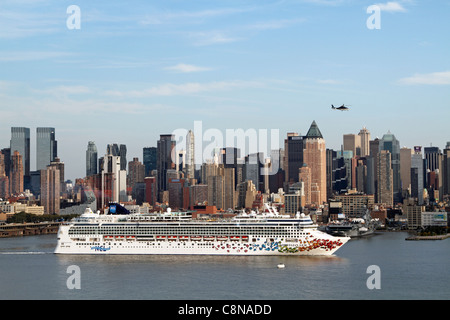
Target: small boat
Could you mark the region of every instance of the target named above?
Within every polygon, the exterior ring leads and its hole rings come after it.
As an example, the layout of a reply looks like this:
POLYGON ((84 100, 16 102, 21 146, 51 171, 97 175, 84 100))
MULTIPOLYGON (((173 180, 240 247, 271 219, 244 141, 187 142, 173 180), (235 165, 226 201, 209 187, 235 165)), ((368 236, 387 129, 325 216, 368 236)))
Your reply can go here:
POLYGON ((282 269, 280 268, 285 268, 285 265, 281 263, 282 264, 278 264, 277 267, 277 268, 282 269))

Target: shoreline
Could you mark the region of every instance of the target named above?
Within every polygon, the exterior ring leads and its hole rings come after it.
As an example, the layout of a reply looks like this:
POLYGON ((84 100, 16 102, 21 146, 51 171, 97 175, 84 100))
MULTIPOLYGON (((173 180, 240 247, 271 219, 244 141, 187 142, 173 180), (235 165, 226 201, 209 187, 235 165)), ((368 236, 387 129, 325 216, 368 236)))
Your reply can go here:
POLYGON ((412 236, 405 239, 405 240, 412 241, 429 240, 442 240, 446 239, 450 237, 450 234, 446 234, 444 235, 426 236, 412 236))
POLYGON ((13 224, 7 224, 0 226, 0 238, 7 238, 27 236, 35 235, 54 234, 58 232, 61 222, 41 222, 37 223, 33 223, 13 224))

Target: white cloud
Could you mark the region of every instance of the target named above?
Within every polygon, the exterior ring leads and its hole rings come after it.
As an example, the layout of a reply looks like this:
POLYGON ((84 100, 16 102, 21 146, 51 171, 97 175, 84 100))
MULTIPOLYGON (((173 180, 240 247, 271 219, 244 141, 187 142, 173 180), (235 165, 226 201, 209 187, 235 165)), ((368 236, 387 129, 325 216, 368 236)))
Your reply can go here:
POLYGON ((262 83, 251 81, 241 81, 237 80, 235 81, 222 81, 206 83, 193 83, 195 82, 180 84, 174 84, 170 83, 141 90, 133 90, 124 92, 122 91, 106 91, 105 94, 107 95, 119 97, 128 97, 139 98, 155 96, 171 96, 195 94, 205 92, 226 90, 234 88, 261 87, 262 83))
POLYGON ((204 46, 218 44, 222 44, 234 42, 241 40, 242 40, 242 38, 236 37, 232 37, 228 36, 221 31, 208 31, 206 32, 193 32, 189 33, 189 38, 193 39, 194 43, 192 44, 199 46, 204 46))
POLYGON ((28 61, 44 60, 49 59, 63 57, 72 55, 72 53, 65 52, 51 51, 24 51, 16 52, 12 51, 10 52, 0 52, 0 62, 28 61))
POLYGON ((181 63, 174 66, 168 67, 164 69, 168 70, 183 73, 199 72, 204 71, 208 71, 212 69, 210 68, 203 67, 181 63))
POLYGON ((80 85, 74 85, 70 86, 66 85, 62 85, 60 86, 59 86, 47 89, 37 89, 33 90, 34 92, 42 94, 49 94, 57 96, 83 94, 92 93, 92 91, 89 87, 80 85))
POLYGON ((305 21, 305 19, 299 18, 297 19, 284 19, 267 21, 250 25, 246 28, 261 31, 267 30, 271 30, 284 28, 295 24, 300 23, 305 21))
POLYGON ((317 80, 318 83, 323 84, 328 84, 332 85, 335 84, 340 84, 341 82, 337 80, 331 79, 323 79, 321 80, 317 80))
POLYGON ((392 12, 406 12, 406 9, 398 2, 388 2, 386 3, 380 3, 376 4, 380 9, 381 11, 392 12))
POLYGON ((340 5, 346 2, 344 1, 346 0, 302 0, 305 2, 314 4, 318 5, 335 6, 340 5))
POLYGON ((446 71, 442 72, 437 72, 425 74, 416 74, 410 77, 403 78, 399 80, 400 85, 401 84, 412 85, 418 85, 422 84, 429 85, 450 85, 450 71, 446 71))
POLYGON ((197 11, 186 11, 174 12, 158 14, 150 15, 146 15, 140 22, 140 24, 145 25, 157 25, 165 23, 185 23, 190 22, 195 23, 199 23, 199 19, 214 18, 223 16, 243 13, 248 12, 255 9, 248 7, 250 8, 230 8, 208 9, 197 11))
MULTIPOLYGON (((0 11, 0 39, 9 39, 33 36, 44 34, 52 34, 64 29, 60 28, 58 25, 58 16, 51 12, 47 11, 45 14, 32 11, 28 11, 22 7, 22 10, 8 10, 3 8, 0 11)), ((30 6, 26 6, 28 10, 30 6)))

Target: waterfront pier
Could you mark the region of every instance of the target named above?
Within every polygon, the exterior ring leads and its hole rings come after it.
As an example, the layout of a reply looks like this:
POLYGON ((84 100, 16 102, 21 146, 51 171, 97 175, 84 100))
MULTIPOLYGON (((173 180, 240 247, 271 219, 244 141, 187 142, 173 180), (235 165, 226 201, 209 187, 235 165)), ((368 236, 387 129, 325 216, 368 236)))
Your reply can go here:
POLYGON ((10 237, 25 236, 33 235, 50 234, 57 234, 61 222, 41 222, 39 223, 7 224, 0 226, 0 238, 10 237))

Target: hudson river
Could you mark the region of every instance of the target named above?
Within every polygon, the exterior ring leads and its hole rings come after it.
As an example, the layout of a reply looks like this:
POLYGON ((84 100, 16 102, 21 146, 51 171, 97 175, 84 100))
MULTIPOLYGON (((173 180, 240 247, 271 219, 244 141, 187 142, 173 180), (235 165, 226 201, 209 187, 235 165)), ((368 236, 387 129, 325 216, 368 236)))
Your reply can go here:
POLYGON ((304 257, 284 256, 266 257, 202 256, 103 256, 53 255, 57 235, 47 235, 0 239, 0 300, 16 299, 65 300, 71 299, 90 300, 106 299, 193 300, 293 300, 367 299, 396 300, 413 299, 450 299, 450 239, 433 241, 404 241, 408 234, 403 232, 387 232, 360 239, 352 239, 331 257, 304 257), (79 275, 76 279, 78 286, 69 290, 68 279, 73 275, 79 275), (369 289, 367 283, 369 278, 376 275, 377 288, 369 289), (378 273, 368 272, 368 266, 379 266, 378 273), (278 269, 278 263, 284 263, 286 268, 278 269), (78 273, 73 273, 74 265, 78 273))

